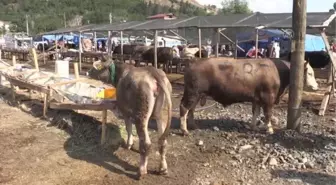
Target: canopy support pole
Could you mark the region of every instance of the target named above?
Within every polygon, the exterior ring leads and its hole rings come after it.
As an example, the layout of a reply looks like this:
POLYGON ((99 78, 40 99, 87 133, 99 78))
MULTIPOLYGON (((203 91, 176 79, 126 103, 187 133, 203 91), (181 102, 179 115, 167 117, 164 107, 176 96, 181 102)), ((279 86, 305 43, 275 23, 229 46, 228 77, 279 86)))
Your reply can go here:
POLYGON ((124 60, 123 53, 124 55, 123 50, 123 31, 120 31, 120 39, 121 53, 121 60, 125 62, 124 60))
POLYGON ((202 48, 201 32, 201 28, 198 28, 198 32, 199 46, 199 58, 202 58, 201 54, 202 48))
POLYGON ((256 31, 256 35, 255 46, 255 51, 256 55, 255 53, 255 58, 258 58, 259 48, 258 49, 259 45, 258 47, 259 35, 259 30, 258 29, 254 30, 256 31))
POLYGON ((83 33, 79 32, 79 70, 81 73, 82 67, 82 49, 83 51, 82 46, 82 34, 83 33))
POLYGON ((55 45, 56 57, 55 57, 57 61, 58 59, 58 42, 57 35, 55 35, 55 45))
POLYGON ((159 31, 155 30, 154 37, 154 64, 155 68, 158 68, 157 54, 158 40, 157 41, 158 32, 159 31))
POLYGON ((97 35, 95 31, 94 34, 94 44, 95 50, 93 50, 97 52, 98 50, 97 37, 97 35))
POLYGON ((220 36, 220 32, 219 28, 217 28, 216 33, 217 33, 216 36, 216 52, 215 53, 217 59, 219 56, 219 51, 218 53, 219 48, 220 36))

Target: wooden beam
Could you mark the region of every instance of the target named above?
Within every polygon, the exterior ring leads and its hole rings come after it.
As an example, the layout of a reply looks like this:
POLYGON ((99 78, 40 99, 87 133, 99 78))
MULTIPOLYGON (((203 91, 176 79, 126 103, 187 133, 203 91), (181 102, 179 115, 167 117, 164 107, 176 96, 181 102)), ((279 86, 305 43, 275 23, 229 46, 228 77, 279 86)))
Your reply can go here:
POLYGON ((70 103, 66 103, 50 102, 49 108, 50 107, 52 109, 72 110, 86 110, 101 111, 109 109, 112 106, 108 104, 80 104, 70 103))
POLYGON ((233 41, 223 33, 220 31, 219 33, 228 40, 230 40, 228 41, 232 43, 237 45, 235 46, 239 48, 237 49, 239 49, 244 52, 246 51, 238 45, 238 42, 235 42, 233 41))
POLYGON ((328 53, 330 60, 331 60, 330 67, 327 90, 323 99, 319 110, 319 114, 320 116, 324 116, 326 110, 329 103, 329 101, 331 97, 331 93, 333 92, 334 88, 334 82, 335 80, 333 76, 334 76, 334 72, 336 71, 336 61, 332 51, 330 47, 329 42, 326 35, 325 30, 324 28, 321 32, 321 35, 328 53))
POLYGON ((293 16, 292 26, 294 35, 294 39, 292 41, 292 53, 291 62, 290 77, 289 96, 288 101, 287 124, 288 129, 300 130, 301 118, 301 107, 302 95, 304 83, 304 56, 305 46, 306 24, 306 20, 307 16, 306 14, 307 4, 307 0, 297 0, 293 2, 293 10, 292 14, 293 16))
POLYGON ((40 85, 28 83, 29 82, 24 82, 20 80, 16 79, 6 75, 6 76, 4 75, 7 80, 8 81, 13 85, 25 88, 32 90, 33 90, 44 93, 48 93, 50 91, 45 87, 40 85))
POLYGON ((185 41, 186 41, 188 40, 184 38, 177 33, 171 30, 168 30, 176 36, 185 41))
POLYGON ((320 116, 324 116, 326 110, 330 100, 332 91, 333 91, 334 85, 334 70, 332 66, 332 64, 330 64, 330 68, 328 81, 327 82, 328 86, 323 99, 321 103, 320 109, 319 110, 319 114, 320 116))

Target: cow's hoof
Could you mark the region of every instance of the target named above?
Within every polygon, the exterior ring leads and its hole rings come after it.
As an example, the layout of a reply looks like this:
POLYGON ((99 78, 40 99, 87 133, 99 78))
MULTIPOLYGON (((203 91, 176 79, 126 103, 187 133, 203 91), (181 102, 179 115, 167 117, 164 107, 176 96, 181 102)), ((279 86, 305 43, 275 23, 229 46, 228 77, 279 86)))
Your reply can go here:
POLYGON ((251 129, 251 130, 257 132, 261 130, 255 125, 250 124, 250 125, 247 126, 251 129))
POLYGON ((185 136, 189 136, 189 132, 186 130, 182 130, 182 135, 185 136))
POLYGON ((133 146, 133 144, 128 144, 126 147, 127 150, 131 150, 133 146))
POLYGON ((280 120, 276 117, 272 116, 271 121, 272 124, 277 125, 278 125, 279 121, 280 120))
POLYGON ((274 132, 273 128, 268 128, 267 130, 267 134, 272 134, 270 135, 274 134, 274 132))
POLYGON ((148 173, 143 171, 138 171, 137 175, 137 179, 140 180, 144 178, 144 176, 148 173))
POLYGON ((163 168, 159 170, 158 173, 160 175, 168 175, 168 169, 163 169, 163 168))

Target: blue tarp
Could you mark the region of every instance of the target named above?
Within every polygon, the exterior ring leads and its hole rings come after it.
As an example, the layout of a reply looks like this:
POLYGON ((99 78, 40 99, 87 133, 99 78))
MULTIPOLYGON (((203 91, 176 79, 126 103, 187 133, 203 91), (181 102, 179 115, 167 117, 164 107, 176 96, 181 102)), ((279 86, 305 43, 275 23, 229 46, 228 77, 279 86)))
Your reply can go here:
MULTIPOLYGON (((288 39, 288 38, 284 33, 283 31, 274 29, 265 29, 267 30, 262 29, 258 31, 258 36, 259 40, 271 40, 288 39)), ((244 32, 242 33, 238 33, 237 36, 238 41, 254 41, 255 39, 255 32, 244 32)))
POLYGON ((321 36, 317 36, 308 34, 306 34, 305 41, 305 51, 318 51, 325 50, 325 44, 321 36))
MULTIPOLYGON (((289 39, 285 33, 279 30, 267 29, 269 30, 259 30, 259 35, 258 33, 259 40, 258 44, 259 48, 267 48, 267 45, 273 40, 275 40, 279 42, 281 40, 287 40, 289 39)), ((238 50, 238 56, 241 57, 245 56, 247 51, 253 46, 255 45, 255 32, 243 32, 245 33, 241 33, 237 34, 237 38, 239 43, 238 45, 246 51, 244 52, 238 50)), ((305 51, 311 52, 312 51, 318 51, 325 50, 325 45, 323 40, 321 36, 317 36, 308 34, 306 34, 305 43, 305 51)))

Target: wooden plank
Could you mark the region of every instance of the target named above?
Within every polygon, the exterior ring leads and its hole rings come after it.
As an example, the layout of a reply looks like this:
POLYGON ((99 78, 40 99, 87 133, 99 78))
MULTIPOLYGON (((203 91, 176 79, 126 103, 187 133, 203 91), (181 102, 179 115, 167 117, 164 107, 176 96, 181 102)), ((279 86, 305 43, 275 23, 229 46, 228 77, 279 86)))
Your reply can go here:
POLYGON ((79 79, 79 74, 78 63, 76 62, 75 61, 74 66, 75 78, 78 79, 79 79))
POLYGON ((85 110, 102 111, 111 108, 111 105, 109 104, 83 104, 65 103, 61 103, 51 102, 49 106, 50 108, 55 109, 75 110, 85 110))
POLYGON ((326 110, 330 99, 331 98, 331 94, 333 90, 333 84, 335 79, 333 77, 333 73, 336 69, 336 61, 334 55, 333 57, 333 52, 331 49, 324 29, 323 31, 322 29, 321 35, 327 49, 327 51, 331 60, 329 75, 328 81, 328 85, 327 90, 323 99, 320 107, 319 114, 320 116, 324 116, 326 110))
POLYGON ((20 86, 18 87, 23 87, 28 89, 37 91, 39 92, 48 93, 49 91, 46 87, 34 84, 33 84, 26 82, 16 79, 13 78, 8 76, 5 76, 7 80, 8 81, 13 85, 20 86))
POLYGON ((328 81, 327 80, 328 85, 327 90, 321 103, 320 109, 319 110, 319 114, 320 116, 324 116, 325 114, 325 112, 329 103, 329 101, 331 97, 331 95, 333 88, 334 81, 333 74, 334 71, 332 66, 330 66, 330 69, 328 81))
POLYGON ((324 29, 321 33, 321 35, 327 49, 327 51, 330 57, 332 64, 331 68, 332 67, 333 67, 335 71, 336 69, 336 60, 334 56, 333 57, 333 52, 330 47, 325 31, 324 29))
POLYGON ((50 84, 49 87, 55 87, 65 85, 74 83, 82 81, 89 80, 85 78, 78 78, 80 79, 75 79, 62 82, 53 84, 50 84))
POLYGON ((38 60, 35 48, 33 47, 31 50, 33 57, 35 68, 38 72, 39 70, 38 60))

